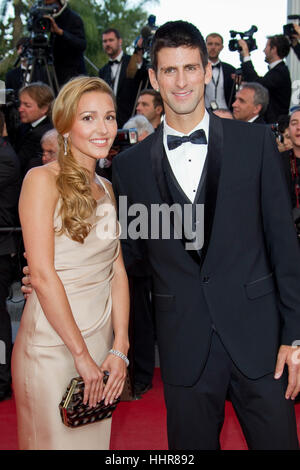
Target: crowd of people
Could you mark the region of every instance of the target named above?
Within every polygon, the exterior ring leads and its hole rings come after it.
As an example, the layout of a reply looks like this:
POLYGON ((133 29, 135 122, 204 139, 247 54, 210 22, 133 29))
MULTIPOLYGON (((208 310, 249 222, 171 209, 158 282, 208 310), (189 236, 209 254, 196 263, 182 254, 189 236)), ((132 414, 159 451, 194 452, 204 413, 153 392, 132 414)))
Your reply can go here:
MULTIPOLYGON (((226 397, 233 402, 250 449, 294 449, 298 447, 293 404, 300 390, 299 371, 292 363, 293 341, 300 339, 299 259, 300 213, 300 105, 290 110, 291 79, 284 61, 292 47, 298 55, 300 28, 292 42, 282 34, 268 37, 264 53, 270 70, 262 78, 256 73, 246 41, 240 39, 241 73, 220 59, 224 38, 214 31, 204 39, 196 27, 184 21, 169 22, 157 29, 152 42, 150 65, 143 55, 142 41, 131 56, 123 52, 121 35, 114 27, 104 30, 101 42, 109 60, 94 78, 86 75, 83 55, 86 45, 83 21, 63 0, 45 0, 46 6, 59 2, 59 14, 51 20, 51 42, 60 90, 57 96, 43 71, 34 77, 21 53, 28 41, 23 37, 16 46, 22 63, 6 74, 6 85, 13 88, 19 97, 17 129, 12 129, 3 111, 0 116, 0 339, 6 346, 5 364, 0 363, 0 401, 10 397, 14 389, 17 407, 20 449, 96 449, 109 447, 110 420, 70 432, 61 422, 57 406, 68 381, 79 374, 85 381, 84 401, 94 407, 103 398, 107 404, 122 394, 128 361, 135 398, 141 398, 152 386, 157 342, 166 401, 169 449, 218 449, 226 397), (192 206, 192 233, 197 235, 197 204, 204 205, 204 232, 201 247, 185 249, 190 236, 184 229, 182 237, 146 239, 142 236, 117 239, 120 232, 115 210, 120 196, 126 196, 131 204, 192 206), (14 258, 18 249, 13 228, 20 225, 28 267, 24 268, 26 302, 14 349, 6 300, 15 272, 14 258), (116 149, 117 130, 136 130, 137 140, 116 149), (99 237, 99 223, 105 223, 113 232, 110 237, 99 237), (50 392, 46 378, 51 373, 57 379, 50 392), (98 217, 102 202, 112 209, 98 217), (104 388, 103 375, 109 370, 109 380, 104 388), (45 411, 43 396, 47 395, 49 405, 45 411)), ((178 230, 176 215, 172 223, 178 230)))

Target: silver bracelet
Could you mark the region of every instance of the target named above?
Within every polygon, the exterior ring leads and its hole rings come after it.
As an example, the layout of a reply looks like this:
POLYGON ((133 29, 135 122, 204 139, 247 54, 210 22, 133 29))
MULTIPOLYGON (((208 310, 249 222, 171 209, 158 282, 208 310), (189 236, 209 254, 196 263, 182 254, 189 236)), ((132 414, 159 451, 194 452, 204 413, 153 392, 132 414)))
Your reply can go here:
POLYGON ((126 355, 119 351, 118 350, 110 349, 109 352, 110 353, 120 358, 125 361, 127 368, 129 365, 129 361, 126 355))

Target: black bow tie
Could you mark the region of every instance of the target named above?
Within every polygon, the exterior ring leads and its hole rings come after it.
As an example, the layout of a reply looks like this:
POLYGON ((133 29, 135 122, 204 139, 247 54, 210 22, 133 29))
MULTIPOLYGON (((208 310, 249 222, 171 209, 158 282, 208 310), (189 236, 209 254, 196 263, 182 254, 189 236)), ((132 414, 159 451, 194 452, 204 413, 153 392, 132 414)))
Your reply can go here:
POLYGON ((221 65, 220 62, 216 64, 213 64, 212 66, 213 70, 215 68, 220 68, 221 65))
POLYGON ((110 67, 111 66, 114 64, 118 64, 121 62, 117 60, 110 60, 109 63, 110 67))
POLYGON ((167 135, 167 143, 169 150, 171 150, 175 149, 185 142, 190 142, 194 144, 207 144, 207 140, 206 138, 205 131, 202 129, 194 131, 190 136, 183 136, 183 137, 172 135, 167 135))

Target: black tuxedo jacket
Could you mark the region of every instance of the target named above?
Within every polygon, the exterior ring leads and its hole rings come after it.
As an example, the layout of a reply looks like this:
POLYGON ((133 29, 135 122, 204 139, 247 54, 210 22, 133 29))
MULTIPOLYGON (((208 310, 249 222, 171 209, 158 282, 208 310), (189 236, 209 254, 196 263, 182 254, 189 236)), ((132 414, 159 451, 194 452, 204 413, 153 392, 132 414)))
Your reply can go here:
POLYGON ((242 62, 242 67, 243 79, 248 82, 258 82, 269 90, 269 105, 264 117, 267 123, 275 123, 280 115, 285 115, 289 114, 289 109, 291 97, 291 81, 288 68, 283 61, 281 62, 266 73, 263 77, 259 77, 255 70, 251 61, 242 62))
POLYGON ((253 123, 258 124, 266 124, 266 123, 262 116, 258 116, 253 122, 253 123))
MULTIPOLYGON (((210 123, 204 205, 204 245, 200 253, 186 250, 184 240, 153 238, 134 240, 126 239, 126 230, 133 220, 124 218, 124 200, 120 201, 120 219, 123 226, 123 251, 128 264, 145 256, 149 259, 152 271, 154 301, 158 342, 163 381, 175 385, 192 385, 198 380, 207 358, 213 328, 218 332, 230 356, 240 370, 250 378, 257 378, 274 371, 279 344, 290 344, 300 336, 300 252, 291 214, 291 207, 280 157, 274 138, 269 127, 224 119, 211 115, 210 123)), ((163 147, 162 128, 145 140, 114 158, 113 163, 113 185, 117 196, 127 196, 128 207, 138 202, 150 212, 153 204, 160 205, 164 203, 171 205, 175 202, 169 190, 164 162, 166 157, 163 147)), ((151 221, 149 216, 149 233, 151 228, 151 221)))
MULTIPOLYGON (((134 78, 127 78, 126 73, 131 56, 123 54, 120 72, 116 97, 117 105, 117 118, 118 128, 121 128, 135 112, 135 104, 138 93, 143 87, 143 83, 147 77, 145 62, 140 70, 138 70, 134 78)), ((106 81, 112 87, 111 76, 111 67, 108 61, 99 71, 99 77, 106 81)))
POLYGON ((227 63, 221 61, 221 65, 223 70, 224 80, 224 92, 226 103, 229 109, 232 109, 232 103, 234 102, 235 98, 235 93, 236 91, 234 85, 234 81, 231 76, 231 75, 235 73, 235 68, 231 65, 227 63))
MULTIPOLYGON (((10 144, 1 137, 0 138, 0 228, 10 227, 14 227, 18 225, 17 207, 18 203, 21 179, 20 178, 20 166, 18 158, 10 144)), ((0 233, 0 256, 13 253, 16 249, 13 234, 4 233, 6 234, 0 233)))
POLYGON ((49 130, 53 128, 53 125, 49 117, 47 117, 35 127, 31 129, 31 126, 27 124, 21 124, 18 130, 18 135, 16 147, 16 151, 20 160, 22 177, 24 177, 28 170, 33 167, 42 165, 42 148, 40 142, 43 135, 49 130))

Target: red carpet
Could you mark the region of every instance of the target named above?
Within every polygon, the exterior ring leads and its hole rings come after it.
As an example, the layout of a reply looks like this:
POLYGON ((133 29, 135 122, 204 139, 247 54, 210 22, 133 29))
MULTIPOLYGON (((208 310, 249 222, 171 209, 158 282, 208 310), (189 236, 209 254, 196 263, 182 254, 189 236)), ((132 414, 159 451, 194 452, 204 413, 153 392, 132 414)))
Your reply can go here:
MULTIPOLYGON (((166 423, 166 415, 164 406, 162 385, 160 377, 159 369, 156 369, 153 385, 153 388, 140 400, 128 402, 121 402, 115 412, 113 417, 111 441, 111 450, 167 450, 166 423)), ((13 399, 0 403, 0 450, 17 450, 17 440, 15 406, 13 399)), ((226 403, 225 420, 221 436, 221 445, 223 450, 246 450, 247 446, 238 422, 230 403, 226 403)), ((296 405, 296 411, 298 427, 298 435, 300 440, 300 403, 296 405)))

